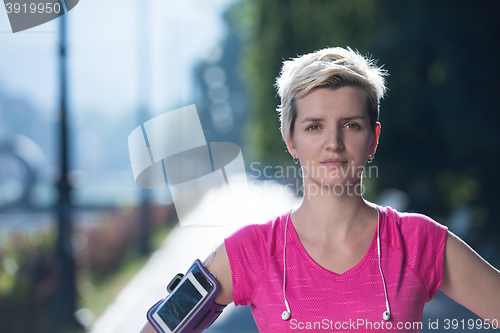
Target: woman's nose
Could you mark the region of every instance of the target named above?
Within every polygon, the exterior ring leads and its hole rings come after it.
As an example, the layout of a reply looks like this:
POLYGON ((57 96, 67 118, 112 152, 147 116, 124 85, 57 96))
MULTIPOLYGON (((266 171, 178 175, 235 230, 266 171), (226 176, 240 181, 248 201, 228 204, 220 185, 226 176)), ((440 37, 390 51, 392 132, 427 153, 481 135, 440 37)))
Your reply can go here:
POLYGON ((337 151, 341 150, 345 147, 344 146, 342 138, 341 131, 340 131, 336 129, 327 132, 327 136, 325 142, 325 148, 328 150, 337 151))

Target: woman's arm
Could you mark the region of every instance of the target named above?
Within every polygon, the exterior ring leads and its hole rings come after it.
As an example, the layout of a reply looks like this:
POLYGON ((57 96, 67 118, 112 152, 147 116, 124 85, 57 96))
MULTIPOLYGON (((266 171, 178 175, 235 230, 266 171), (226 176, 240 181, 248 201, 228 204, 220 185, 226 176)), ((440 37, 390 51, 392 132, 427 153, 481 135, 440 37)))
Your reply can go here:
POLYGON ((445 249, 443 279, 440 289, 451 298, 460 304, 464 306, 482 318, 490 321, 495 318, 500 323, 500 272, 488 263, 463 241, 451 232, 448 232, 445 249))
POLYGON ((209 272, 214 273, 219 284, 219 292, 215 299, 215 303, 223 305, 227 305, 233 302, 233 293, 232 276, 228 257, 224 243, 222 243, 216 248, 214 257, 208 262, 206 267, 209 272))
MULTIPOLYGON (((215 302, 222 305, 226 305, 233 302, 233 290, 231 270, 224 242, 216 248, 215 253, 209 261, 206 267, 209 272, 214 273, 219 284, 219 292, 215 298, 215 302)), ((141 333, 156 333, 156 331, 148 321, 141 331, 141 333)), ((204 262, 211 257, 209 255, 204 262)))

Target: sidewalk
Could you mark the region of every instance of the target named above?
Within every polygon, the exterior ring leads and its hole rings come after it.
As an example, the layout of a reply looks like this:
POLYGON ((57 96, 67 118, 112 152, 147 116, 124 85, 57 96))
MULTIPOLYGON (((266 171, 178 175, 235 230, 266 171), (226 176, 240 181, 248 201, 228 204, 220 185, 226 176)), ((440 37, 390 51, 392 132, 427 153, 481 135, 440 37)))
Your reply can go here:
MULTIPOLYGON (((162 247, 151 256, 147 263, 142 269, 119 294, 114 302, 108 307, 103 315, 96 320, 91 329, 91 333, 129 333, 139 332, 146 321, 146 311, 157 301, 167 294, 165 287, 176 274, 187 270, 195 259, 203 260, 209 255, 214 246, 222 242, 224 238, 243 225, 236 219, 225 227, 175 227, 163 243, 162 247)), ((285 191, 280 191, 278 184, 272 184, 274 191, 269 191, 269 183, 265 184, 253 185, 248 189, 248 206, 243 213, 253 223, 263 223, 297 205, 299 201, 296 197, 287 196, 285 191)), ((236 330, 240 332, 257 332, 256 328, 248 308, 229 305, 223 313, 207 332, 230 332, 236 330), (227 331, 227 326, 235 325, 232 330, 227 331)), ((187 218, 195 221, 200 215, 195 208, 187 218)), ((211 199, 216 202, 218 192, 210 193, 211 199)))

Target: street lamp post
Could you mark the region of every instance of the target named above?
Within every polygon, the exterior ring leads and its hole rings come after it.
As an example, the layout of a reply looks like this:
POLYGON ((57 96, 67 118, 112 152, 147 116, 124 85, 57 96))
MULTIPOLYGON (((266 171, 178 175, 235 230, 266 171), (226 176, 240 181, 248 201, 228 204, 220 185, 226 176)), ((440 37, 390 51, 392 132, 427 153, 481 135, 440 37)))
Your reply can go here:
POLYGON ((54 306, 52 310, 51 326, 54 332, 68 332, 68 330, 80 328, 81 326, 75 318, 77 300, 74 251, 71 241, 72 231, 72 223, 71 219, 72 205, 70 198, 71 194, 71 186, 68 179, 69 165, 69 142, 67 107, 68 103, 67 92, 68 75, 67 74, 67 32, 66 23, 67 15, 62 15, 59 19, 60 24, 59 29, 59 63, 60 97, 59 148, 59 173, 60 178, 57 182, 58 200, 56 204, 57 226, 56 261, 55 267, 57 282, 57 288, 54 295, 54 306))
MULTIPOLYGON (((147 120, 149 111, 149 100, 151 96, 151 87, 150 83, 151 77, 150 60, 150 40, 148 28, 150 20, 149 16, 150 10, 150 1, 139 0, 138 16, 139 14, 138 23, 139 32, 138 45, 138 92, 139 98, 138 117, 141 124, 147 120)), ((141 255, 148 255, 151 251, 150 241, 151 227, 151 197, 150 190, 142 188, 140 191, 140 226, 139 249, 141 255)))

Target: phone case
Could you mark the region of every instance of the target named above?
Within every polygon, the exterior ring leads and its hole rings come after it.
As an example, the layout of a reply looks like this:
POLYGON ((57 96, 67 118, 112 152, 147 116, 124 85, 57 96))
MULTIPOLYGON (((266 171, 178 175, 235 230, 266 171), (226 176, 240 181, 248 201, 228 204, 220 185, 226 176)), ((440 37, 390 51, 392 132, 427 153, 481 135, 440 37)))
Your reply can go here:
MULTIPOLYGON (((188 270, 185 276, 190 272, 195 265, 196 265, 205 278, 211 282, 214 287, 193 309, 190 313, 173 332, 176 333, 194 333, 201 332, 210 326, 218 317, 226 306, 224 305, 220 305, 214 302, 215 296, 218 294, 219 288, 218 284, 215 278, 205 267, 198 258, 188 270)), ((147 313, 147 319, 158 333, 166 333, 153 316, 156 310, 168 296, 159 301, 150 308, 147 313)), ((177 283, 176 287, 173 291, 182 283, 177 283)))

